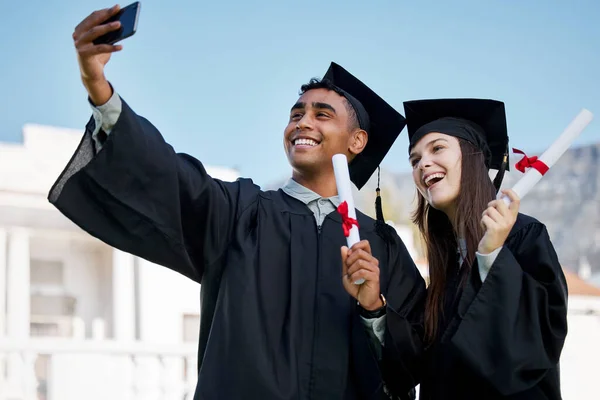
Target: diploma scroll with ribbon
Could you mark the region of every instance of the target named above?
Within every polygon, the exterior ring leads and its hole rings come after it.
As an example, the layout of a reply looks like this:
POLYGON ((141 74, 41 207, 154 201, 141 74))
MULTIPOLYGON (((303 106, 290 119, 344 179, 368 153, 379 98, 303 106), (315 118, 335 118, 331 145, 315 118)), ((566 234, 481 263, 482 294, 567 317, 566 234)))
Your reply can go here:
MULTIPOLYGON (((512 149, 516 153, 523 154, 524 157, 515 165, 516 169, 525 173, 512 189, 522 200, 528 193, 564 153, 587 126, 593 118, 593 114, 584 108, 571 122, 555 142, 539 157, 529 157, 523 152, 517 149, 512 149)), ((505 195, 498 193, 498 199, 502 198, 508 206, 510 199, 505 195)))
MULTIPOLYGON (((350 181, 347 157, 343 154, 337 154, 332 157, 333 166, 340 205, 337 210, 340 214, 342 218, 342 225, 348 248, 350 248, 360 241, 358 220, 357 222, 352 192, 351 179, 350 181)), ((353 283, 358 284, 364 283, 364 279, 360 279, 353 283)))

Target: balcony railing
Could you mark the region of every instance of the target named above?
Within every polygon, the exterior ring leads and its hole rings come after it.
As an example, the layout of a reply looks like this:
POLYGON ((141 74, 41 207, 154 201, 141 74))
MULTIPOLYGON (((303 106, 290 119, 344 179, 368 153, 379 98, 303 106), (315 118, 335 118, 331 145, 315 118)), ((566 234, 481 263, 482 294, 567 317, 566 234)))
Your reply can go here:
POLYGON ((35 338, 20 341, 0 338, 0 400, 72 400, 85 398, 87 400, 104 399, 127 400, 192 400, 197 378, 197 348, 195 344, 167 345, 156 345, 139 342, 124 343, 106 340, 80 340, 53 338, 35 338))

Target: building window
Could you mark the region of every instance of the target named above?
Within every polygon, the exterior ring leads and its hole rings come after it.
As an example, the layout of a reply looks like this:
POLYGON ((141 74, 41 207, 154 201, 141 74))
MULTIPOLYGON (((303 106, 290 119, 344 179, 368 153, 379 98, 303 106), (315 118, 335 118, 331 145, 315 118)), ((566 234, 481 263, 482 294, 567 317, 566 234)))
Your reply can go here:
POLYGON ((57 337, 69 337, 73 335, 72 327, 73 317, 75 313, 76 299, 66 294, 64 282, 64 266, 62 262, 58 261, 32 259, 30 266, 30 324, 31 336, 40 337, 52 336, 57 337))
POLYGON ((39 260, 32 259, 30 267, 30 278, 32 286, 43 287, 58 287, 62 288, 64 284, 64 267, 63 263, 59 261, 39 260))

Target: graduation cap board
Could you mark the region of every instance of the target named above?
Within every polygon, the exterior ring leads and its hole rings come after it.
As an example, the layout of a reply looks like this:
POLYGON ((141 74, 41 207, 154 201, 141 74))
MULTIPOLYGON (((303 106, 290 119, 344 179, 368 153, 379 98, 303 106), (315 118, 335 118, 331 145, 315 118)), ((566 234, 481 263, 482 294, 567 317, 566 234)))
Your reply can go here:
POLYGON ((499 171, 493 184, 499 189, 505 170, 509 170, 508 147, 508 138, 506 118, 504 103, 496 100, 463 98, 461 99, 440 99, 418 100, 404 102, 404 108, 406 116, 409 139, 409 152, 416 143, 425 135, 432 132, 439 132, 463 139, 468 141, 483 151, 487 168, 497 169, 499 171))
POLYGON ((368 132, 368 141, 363 151, 352 160, 349 166, 350 179, 356 185, 359 190, 363 187, 378 167, 400 133, 406 125, 406 121, 404 117, 371 89, 339 65, 332 62, 322 79, 328 81, 341 91, 356 113, 360 128, 368 132))

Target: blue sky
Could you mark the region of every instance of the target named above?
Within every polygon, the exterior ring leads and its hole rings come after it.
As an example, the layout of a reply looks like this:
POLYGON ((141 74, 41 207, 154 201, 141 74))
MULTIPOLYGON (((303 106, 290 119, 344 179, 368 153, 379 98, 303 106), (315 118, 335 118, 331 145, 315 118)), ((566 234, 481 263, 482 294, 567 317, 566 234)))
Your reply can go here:
MULTIPOLYGON (((107 77, 135 111, 151 120, 178 151, 188 152, 209 165, 235 166, 262 186, 288 176, 291 172, 282 148, 282 133, 301 84, 324 73, 331 60, 340 63, 402 112, 403 100, 446 97, 482 97, 503 100, 506 105, 511 145, 530 152, 543 151, 584 106, 597 115, 576 144, 600 143, 600 22, 600 3, 592 0, 564 1, 340 1, 216 1, 144 0, 137 35, 123 42, 124 50, 113 56, 106 70, 107 77)), ((114 4, 95 0, 34 0, 14 3, 4 8, 0 36, 2 90, 0 94, 0 141, 20 142, 23 123, 36 123, 82 129, 90 116, 85 90, 81 84, 71 35, 75 26, 93 10, 114 4)), ((384 161, 384 167, 396 171, 408 171, 405 130, 384 161)))

